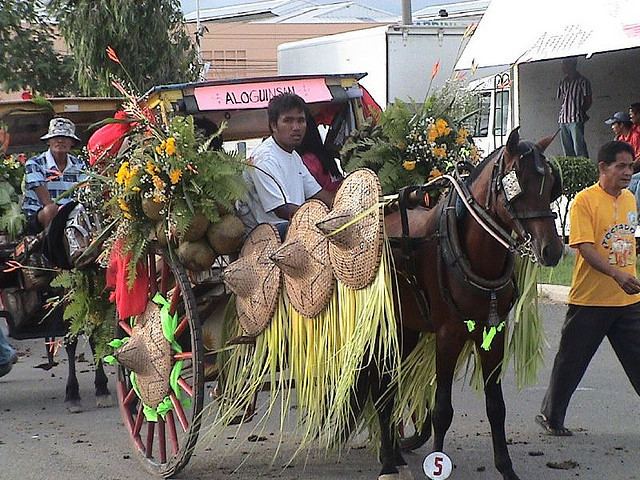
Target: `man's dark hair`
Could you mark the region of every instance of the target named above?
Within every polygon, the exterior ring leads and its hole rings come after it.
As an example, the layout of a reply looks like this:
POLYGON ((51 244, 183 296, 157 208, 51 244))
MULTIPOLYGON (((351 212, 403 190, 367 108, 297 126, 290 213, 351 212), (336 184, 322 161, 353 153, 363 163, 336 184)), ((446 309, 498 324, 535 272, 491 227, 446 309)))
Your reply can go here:
POLYGON ((640 102, 635 102, 637 103, 633 103, 630 105, 630 109, 637 113, 640 113, 640 102))
POLYGON ((272 97, 268 104, 268 119, 270 131, 271 131, 271 124, 277 124, 278 119, 282 113, 292 110, 298 110, 305 111, 306 103, 300 96, 290 93, 285 93, 272 97))
POLYGON ((600 149, 598 153, 597 159, 598 163, 602 162, 608 165, 614 163, 618 154, 625 152, 629 153, 633 158, 634 152, 633 147, 629 144, 625 142, 619 141, 611 141, 604 144, 600 149))

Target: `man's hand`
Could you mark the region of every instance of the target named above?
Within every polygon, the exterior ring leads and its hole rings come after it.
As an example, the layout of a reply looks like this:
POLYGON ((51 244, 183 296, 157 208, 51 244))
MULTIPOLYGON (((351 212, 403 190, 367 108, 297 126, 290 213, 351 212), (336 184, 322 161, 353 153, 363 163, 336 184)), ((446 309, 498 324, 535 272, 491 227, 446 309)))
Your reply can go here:
POLYGON ((633 275, 626 272, 620 270, 616 270, 612 277, 625 292, 630 295, 640 293, 640 281, 633 275))
POLYGON ((592 267, 598 271, 613 278, 624 291, 629 295, 640 293, 640 281, 635 276, 620 269, 613 265, 610 265, 607 260, 598 253, 593 243, 583 243, 576 245, 576 247, 587 263, 592 267))

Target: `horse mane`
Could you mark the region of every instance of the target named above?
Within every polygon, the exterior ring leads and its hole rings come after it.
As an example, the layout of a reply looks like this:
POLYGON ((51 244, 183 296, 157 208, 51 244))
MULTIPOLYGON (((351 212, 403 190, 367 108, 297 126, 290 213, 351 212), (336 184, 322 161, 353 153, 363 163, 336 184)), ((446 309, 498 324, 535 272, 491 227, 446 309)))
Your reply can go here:
POLYGON ((466 181, 467 186, 471 186, 471 185, 477 178, 481 173, 489 162, 490 162, 501 152, 504 147, 499 147, 493 151, 478 164, 471 172, 467 178, 466 181))

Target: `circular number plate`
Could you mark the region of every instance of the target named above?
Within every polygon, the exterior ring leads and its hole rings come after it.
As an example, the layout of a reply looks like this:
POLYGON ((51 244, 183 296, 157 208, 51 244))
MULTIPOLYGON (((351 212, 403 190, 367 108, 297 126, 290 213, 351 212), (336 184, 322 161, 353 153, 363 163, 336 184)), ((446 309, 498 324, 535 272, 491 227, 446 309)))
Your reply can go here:
POLYGON ((423 466, 424 472, 429 479, 436 480, 443 480, 449 478, 452 470, 452 463, 449 457, 445 454, 441 452, 433 452, 424 459, 423 466))

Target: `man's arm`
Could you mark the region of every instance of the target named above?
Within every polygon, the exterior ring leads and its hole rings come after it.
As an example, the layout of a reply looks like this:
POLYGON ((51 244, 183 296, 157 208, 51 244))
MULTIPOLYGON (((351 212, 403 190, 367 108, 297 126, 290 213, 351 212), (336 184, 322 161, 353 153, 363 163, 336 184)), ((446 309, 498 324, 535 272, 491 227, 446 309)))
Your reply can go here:
POLYGON ((640 282, 635 276, 617 268, 611 264, 598 253, 593 243, 581 243, 575 246, 588 264, 596 270, 614 279, 623 290, 628 294, 633 294, 640 293, 640 282))
POLYGON ((290 221, 293 215, 300 207, 294 204, 287 203, 274 209, 273 211, 278 217, 283 219, 287 221, 290 221))
POLYGON ((42 206, 46 206, 52 203, 53 203, 49 192, 46 186, 47 185, 41 185, 34 188, 33 189, 33 190, 36 194, 42 206))
POLYGON ((332 207, 334 198, 335 196, 335 192, 331 192, 324 189, 323 188, 310 198, 318 199, 322 201, 330 208, 332 207))
POLYGON ((585 112, 588 111, 592 104, 592 96, 589 94, 584 97, 583 106, 585 112))

